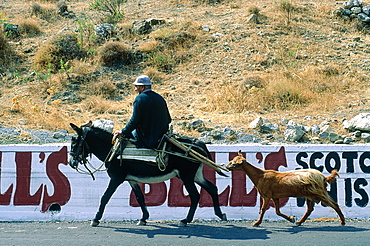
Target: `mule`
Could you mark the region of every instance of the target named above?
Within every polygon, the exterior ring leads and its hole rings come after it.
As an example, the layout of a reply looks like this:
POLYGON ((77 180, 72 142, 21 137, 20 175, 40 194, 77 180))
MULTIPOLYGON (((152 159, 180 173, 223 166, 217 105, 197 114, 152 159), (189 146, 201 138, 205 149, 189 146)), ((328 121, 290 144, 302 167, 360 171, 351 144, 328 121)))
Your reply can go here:
MULTIPOLYGON (((186 159, 180 156, 172 155, 168 155, 168 163, 166 169, 162 171, 156 166, 150 165, 145 161, 131 160, 120 160, 114 157, 111 162, 106 162, 107 157, 113 145, 111 142, 113 134, 107 131, 94 127, 91 122, 79 127, 70 122, 70 125, 77 135, 72 137, 69 164, 72 167, 77 169, 78 165, 87 162, 87 157, 92 154, 96 156, 100 161, 105 162, 105 166, 110 179, 108 186, 101 198, 100 205, 94 219, 90 222, 92 226, 98 226, 108 202, 116 190, 124 181, 128 181, 135 195, 142 212, 142 216, 137 225, 145 225, 149 215, 139 183, 159 183, 174 177, 178 177, 183 183, 189 195, 191 202, 186 218, 180 221, 179 226, 185 226, 192 221, 200 199, 200 195, 195 184, 197 184, 211 195, 213 202, 214 212, 221 220, 226 221, 226 214, 222 213, 219 205, 218 190, 216 186, 204 177, 202 170, 203 164, 186 159)), ((205 144, 198 140, 193 141, 194 150, 207 157, 212 158, 205 144)), ((183 151, 179 150, 175 146, 171 146, 172 151, 183 153, 183 151)))

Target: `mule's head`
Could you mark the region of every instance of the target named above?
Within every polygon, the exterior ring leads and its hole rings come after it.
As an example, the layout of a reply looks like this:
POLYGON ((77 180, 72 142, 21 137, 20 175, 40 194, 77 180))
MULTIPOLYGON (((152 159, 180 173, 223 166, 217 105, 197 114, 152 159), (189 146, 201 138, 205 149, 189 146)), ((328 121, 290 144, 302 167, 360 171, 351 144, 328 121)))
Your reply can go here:
POLYGON ((70 153, 69 154, 69 164, 72 168, 76 169, 78 168, 78 164, 82 164, 87 162, 87 158, 89 154, 89 149, 87 144, 85 140, 88 130, 89 129, 87 128, 91 126, 91 120, 90 122, 80 127, 77 126, 72 123, 70 123, 70 125, 75 132, 78 133, 76 135, 72 137, 70 153))
POLYGON ((243 156, 241 152, 241 150, 239 150, 238 153, 238 155, 231 160, 225 167, 231 171, 237 171, 242 170, 242 166, 245 162, 246 164, 246 160, 243 156))

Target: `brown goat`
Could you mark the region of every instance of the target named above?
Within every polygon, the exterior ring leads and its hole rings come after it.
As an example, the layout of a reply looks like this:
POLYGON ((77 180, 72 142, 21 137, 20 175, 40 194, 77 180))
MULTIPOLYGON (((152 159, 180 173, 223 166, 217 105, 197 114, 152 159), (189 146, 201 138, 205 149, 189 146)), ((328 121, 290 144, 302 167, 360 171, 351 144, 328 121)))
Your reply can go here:
POLYGON ((295 222, 294 217, 283 214, 280 211, 279 198, 296 197, 305 197, 306 199, 307 209, 304 215, 296 224, 301 225, 308 217, 314 209, 314 204, 321 201, 324 205, 332 207, 338 214, 341 220, 340 224, 345 226, 345 219, 343 214, 337 203, 334 202, 329 195, 326 189, 327 184, 335 181, 337 176, 339 176, 337 170, 333 170, 329 176, 325 177, 320 171, 313 169, 307 169, 284 172, 280 172, 273 170, 263 170, 248 163, 239 150, 238 156, 237 156, 225 166, 232 171, 243 171, 251 180, 263 199, 259 219, 252 226, 259 226, 261 223, 265 212, 267 209, 268 203, 272 198, 275 208, 276 214, 286 219, 291 222, 295 222))

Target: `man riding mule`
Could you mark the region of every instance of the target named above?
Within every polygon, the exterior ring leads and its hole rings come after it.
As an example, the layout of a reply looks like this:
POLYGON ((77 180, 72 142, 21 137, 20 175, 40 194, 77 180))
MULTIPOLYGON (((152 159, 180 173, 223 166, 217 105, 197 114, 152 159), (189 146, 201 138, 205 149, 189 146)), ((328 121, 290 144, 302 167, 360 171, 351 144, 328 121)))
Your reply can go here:
POLYGON ((120 131, 116 131, 115 134, 128 138, 133 137, 135 140, 136 147, 155 148, 158 146, 158 142, 167 131, 171 121, 171 117, 166 102, 163 97, 151 89, 152 84, 149 77, 145 75, 140 75, 134 82, 135 89, 139 94, 135 99, 133 105, 133 113, 131 118, 127 125, 120 131))
POLYGON ((140 225, 145 225, 149 215, 139 183, 159 183, 177 176, 183 183, 190 197, 190 207, 186 218, 180 221, 180 226, 185 226, 192 221, 200 198, 199 192, 195 185, 197 184, 211 195, 215 214, 222 220, 227 220, 226 215, 221 212, 218 196, 218 188, 203 176, 203 164, 211 165, 219 174, 224 175, 219 169, 211 160, 211 156, 205 144, 195 139, 167 137, 168 143, 171 147, 171 152, 169 152, 167 166, 160 170, 158 166, 152 165, 147 161, 128 159, 121 160, 115 157, 108 162, 105 161, 112 151, 113 144, 112 143, 113 134, 103 129, 96 127, 90 122, 79 127, 71 123, 70 125, 78 135, 72 138, 69 165, 79 171, 79 164, 87 165, 89 155, 94 154, 101 161, 105 163, 105 168, 110 178, 108 186, 101 199, 99 208, 92 222, 92 226, 97 226, 103 215, 106 205, 120 184, 126 181, 128 181, 142 210, 142 217, 138 223, 140 225))

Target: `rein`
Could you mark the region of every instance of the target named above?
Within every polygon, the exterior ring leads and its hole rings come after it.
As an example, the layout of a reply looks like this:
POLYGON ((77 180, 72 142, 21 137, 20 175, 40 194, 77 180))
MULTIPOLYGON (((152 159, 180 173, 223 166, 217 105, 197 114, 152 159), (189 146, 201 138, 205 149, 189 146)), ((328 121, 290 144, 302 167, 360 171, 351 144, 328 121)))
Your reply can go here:
MULTIPOLYGON (((83 174, 88 174, 93 178, 91 179, 95 180, 94 173, 98 172, 99 171, 104 171, 108 170, 106 168, 102 169, 105 163, 104 162, 97 168, 94 167, 88 159, 84 157, 86 152, 89 153, 90 148, 89 147, 85 140, 88 130, 85 126, 82 129, 82 134, 81 139, 79 143, 78 149, 80 150, 81 148, 81 154, 77 155, 78 163, 82 163, 87 171, 84 170, 78 167, 78 164, 76 168, 75 168, 78 173, 83 174)), ((90 159, 92 154, 90 152, 90 159)))

